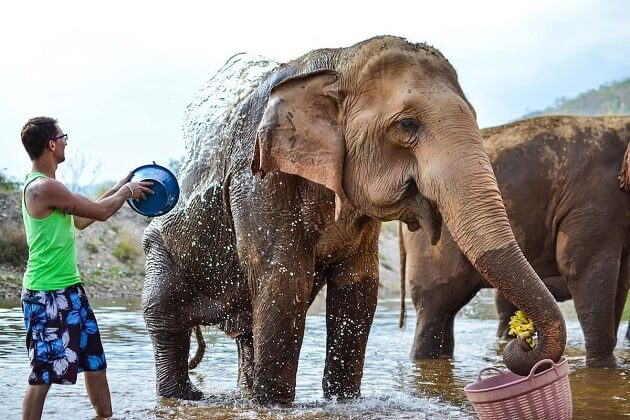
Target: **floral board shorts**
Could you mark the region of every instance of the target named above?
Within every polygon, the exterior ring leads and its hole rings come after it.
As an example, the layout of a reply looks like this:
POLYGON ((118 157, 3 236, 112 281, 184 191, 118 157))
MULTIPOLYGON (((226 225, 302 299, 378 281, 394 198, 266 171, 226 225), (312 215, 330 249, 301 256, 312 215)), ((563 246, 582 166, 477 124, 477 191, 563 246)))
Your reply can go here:
POLYGON ((48 384, 75 384, 80 371, 98 371, 106 368, 106 361, 95 316, 82 285, 78 284, 63 289, 52 291, 35 291, 23 289, 21 298, 26 332, 26 344, 32 369, 28 379, 29 385, 48 384))

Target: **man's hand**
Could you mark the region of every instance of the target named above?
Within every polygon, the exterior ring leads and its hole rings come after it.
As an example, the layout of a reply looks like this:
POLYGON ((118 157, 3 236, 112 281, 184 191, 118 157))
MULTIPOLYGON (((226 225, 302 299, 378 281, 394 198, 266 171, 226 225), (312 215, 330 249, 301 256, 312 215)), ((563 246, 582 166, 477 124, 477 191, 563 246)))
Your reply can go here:
MULTIPOLYGON (((129 171, 129 173, 119 181, 109 190, 96 200, 98 202, 117 193, 124 185, 128 183, 133 174, 133 171, 129 171)), ((95 220, 93 219, 82 217, 75 215, 74 218, 74 224, 77 229, 82 230, 93 223, 95 220)), ((137 195, 138 199, 145 199, 145 196, 137 195)), ((134 195, 126 187, 125 189, 129 194, 134 195)))

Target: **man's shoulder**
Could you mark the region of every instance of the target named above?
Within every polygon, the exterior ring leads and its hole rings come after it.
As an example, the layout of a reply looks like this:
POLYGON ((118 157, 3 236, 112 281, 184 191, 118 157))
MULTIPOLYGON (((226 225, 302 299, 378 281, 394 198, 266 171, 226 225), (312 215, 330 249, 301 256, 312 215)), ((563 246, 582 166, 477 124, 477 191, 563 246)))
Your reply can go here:
POLYGON ((24 191, 28 194, 33 193, 37 193, 39 197, 61 194, 66 193, 69 191, 65 185, 59 181, 53 178, 39 177, 30 182, 26 187, 24 191))
POLYGON ((44 176, 42 176, 35 179, 28 184, 27 188, 31 187, 46 188, 60 188, 67 189, 64 184, 57 180, 53 178, 49 178, 44 176))

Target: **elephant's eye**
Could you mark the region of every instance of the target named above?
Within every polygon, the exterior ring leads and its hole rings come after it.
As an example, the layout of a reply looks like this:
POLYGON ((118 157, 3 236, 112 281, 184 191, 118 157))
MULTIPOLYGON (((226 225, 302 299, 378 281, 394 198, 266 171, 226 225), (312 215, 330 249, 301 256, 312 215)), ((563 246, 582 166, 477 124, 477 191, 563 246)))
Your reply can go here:
POLYGON ((404 118, 399 121, 399 123, 401 128, 405 131, 411 134, 415 134, 418 130, 420 128, 420 124, 418 120, 414 118, 404 118))

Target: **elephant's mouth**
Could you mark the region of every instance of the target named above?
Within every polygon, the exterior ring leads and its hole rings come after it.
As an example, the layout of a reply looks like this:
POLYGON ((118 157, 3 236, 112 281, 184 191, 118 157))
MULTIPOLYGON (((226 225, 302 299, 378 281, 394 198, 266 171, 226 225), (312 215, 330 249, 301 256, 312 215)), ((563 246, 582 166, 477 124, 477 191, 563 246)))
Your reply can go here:
POLYGON ((439 241, 441 234, 442 220, 442 216, 438 209, 437 204, 426 197, 420 192, 416 182, 413 178, 409 178, 404 182, 401 197, 406 205, 403 207, 409 209, 403 212, 398 219, 407 225, 408 229, 413 232, 423 228, 426 230, 431 240, 431 244, 434 245, 439 241))
MULTIPOLYGON (((368 216, 381 222, 385 222, 395 220, 399 220, 406 224, 409 230, 413 232, 422 228, 425 229, 431 240, 431 244, 434 245, 439 241, 441 235, 442 221, 442 216, 438 208, 437 203, 427 198, 421 193, 415 180, 412 176, 400 182, 394 195, 380 200, 371 199, 371 206, 366 206, 371 209, 366 212, 368 216)), ((356 206, 358 209, 362 206, 356 206)))
POLYGON ((396 207, 398 210, 383 220, 399 220, 406 224, 408 229, 413 232, 422 228, 425 229, 430 238, 431 244, 433 245, 437 244, 441 237, 442 221, 442 216, 438 208, 437 203, 429 199, 422 194, 413 180, 409 180, 403 184, 396 207))
POLYGON ((439 211, 436 203, 419 194, 414 201, 415 201, 411 217, 401 217, 400 220, 406 224, 408 229, 413 232, 423 228, 429 237, 432 245, 436 245, 439 241, 441 236, 442 222, 442 216, 439 211))

